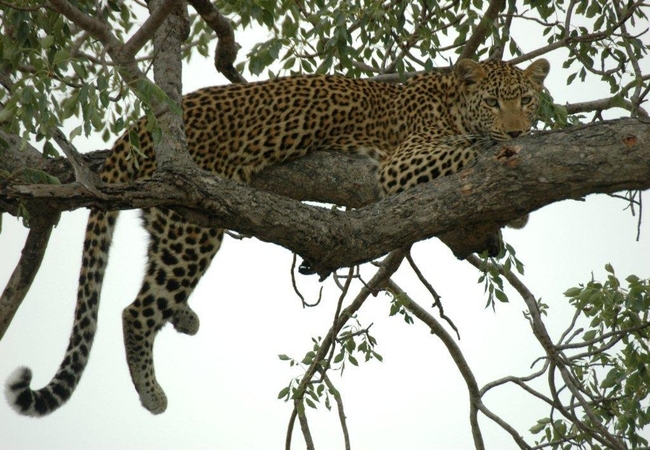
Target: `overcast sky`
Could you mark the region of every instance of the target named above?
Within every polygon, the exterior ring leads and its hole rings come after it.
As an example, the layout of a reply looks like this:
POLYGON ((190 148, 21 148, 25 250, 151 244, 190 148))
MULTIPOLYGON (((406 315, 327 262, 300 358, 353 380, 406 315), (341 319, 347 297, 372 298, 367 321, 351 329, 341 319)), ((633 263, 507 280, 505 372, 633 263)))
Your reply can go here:
MULTIPOLYGON (((235 241, 229 237, 190 301, 201 320, 201 329, 194 338, 179 334, 168 326, 158 336, 155 350, 156 372, 169 400, 168 411, 157 417, 142 408, 129 376, 122 343, 121 310, 135 299, 144 268, 146 239, 135 212, 122 213, 114 241, 99 314, 99 327, 88 367, 70 402, 47 418, 35 419, 17 416, 6 403, 0 402, 0 439, 2 449, 160 449, 197 448, 253 450, 282 447, 292 405, 277 399, 277 393, 301 372, 278 359, 280 353, 300 359, 311 347, 311 336, 324 336, 331 324, 338 292, 330 282, 325 284, 324 300, 318 308, 304 310, 292 290, 289 274, 291 254, 282 248, 254 240, 235 241)), ((367 301, 358 319, 372 330, 384 360, 347 368, 342 378, 332 373, 332 380, 343 395, 353 449, 473 449, 468 417, 468 396, 461 377, 440 342, 422 324, 406 325, 400 317, 388 317, 389 298, 382 294, 367 301)), ((650 277, 650 225, 643 221, 640 242, 635 241, 637 219, 624 210, 626 203, 603 196, 590 196, 584 201, 566 201, 533 213, 529 225, 522 231, 505 230, 505 236, 526 266, 525 284, 551 307, 547 324, 555 340, 568 325, 572 312, 561 292, 577 284, 605 277, 603 266, 610 262, 622 278, 632 273, 644 278, 650 277)), ((467 263, 457 260, 436 238, 414 245, 413 256, 443 299, 445 310, 461 331, 460 345, 480 385, 504 376, 528 374, 532 362, 543 354, 522 314, 526 305, 510 290, 510 304, 497 304, 496 313, 486 308, 482 285, 476 283, 479 274, 467 263)), ((4 380, 17 366, 28 365, 34 372, 33 388, 40 388, 52 378, 65 351, 72 322, 86 211, 65 213, 54 232, 41 271, 0 346, 0 380, 4 380)), ((506 386, 486 398, 487 405, 523 433, 548 412, 545 406, 506 386)), ((0 239, 0 286, 4 286, 18 259, 26 234, 19 222, 5 214, 0 239)), ((309 411, 310 423, 318 449, 342 448, 342 437, 335 412, 309 411)), ((576 83, 568 89, 559 63, 554 60, 547 84, 558 103, 595 99, 591 88, 576 83)), ((185 91, 226 81, 214 74, 210 61, 197 61, 187 73, 185 91)), ((433 302, 406 266, 395 279, 420 304, 427 307, 433 302)), ((514 448, 510 438, 482 417, 487 448, 514 448)), ((319 285, 313 278, 301 277, 298 281, 305 296, 316 299, 319 285)), ((79 139, 74 143, 82 148, 102 148, 96 141, 85 144, 79 139)), ((295 435, 293 448, 304 448, 301 436, 295 435)))

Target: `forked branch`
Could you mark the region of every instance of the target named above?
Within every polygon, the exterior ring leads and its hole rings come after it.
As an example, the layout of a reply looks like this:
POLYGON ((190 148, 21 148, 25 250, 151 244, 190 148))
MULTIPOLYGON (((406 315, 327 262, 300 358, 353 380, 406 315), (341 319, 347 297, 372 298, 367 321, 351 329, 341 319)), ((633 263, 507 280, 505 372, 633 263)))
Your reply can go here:
MULTIPOLYGON (((308 385, 323 366, 328 367, 327 358, 338 334, 341 329, 347 322, 361 307, 369 296, 378 292, 390 283, 390 277, 396 272, 407 253, 406 249, 392 251, 380 264, 380 267, 368 283, 362 287, 353 301, 341 311, 336 320, 321 343, 312 362, 306 371, 296 390, 298 394, 294 395, 294 406, 289 423, 289 434, 293 429, 293 423, 296 417, 300 417, 302 408, 304 408, 303 398, 308 385)), ((291 435, 287 434, 285 450, 291 450, 291 435)), ((309 438, 305 436, 309 448, 314 448, 309 446, 309 438)))

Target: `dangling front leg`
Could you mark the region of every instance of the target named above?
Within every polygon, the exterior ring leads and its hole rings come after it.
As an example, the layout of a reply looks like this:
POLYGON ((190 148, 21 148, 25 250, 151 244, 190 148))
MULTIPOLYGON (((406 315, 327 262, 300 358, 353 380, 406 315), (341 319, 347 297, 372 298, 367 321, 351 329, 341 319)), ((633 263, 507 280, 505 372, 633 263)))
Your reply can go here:
POLYGON ((155 414, 163 413, 168 405, 165 393, 156 380, 153 358, 153 346, 156 334, 167 322, 171 322, 177 331, 190 335, 197 334, 199 327, 199 319, 187 303, 189 296, 206 270, 220 246, 223 236, 223 230, 204 228, 188 223, 178 214, 169 210, 153 208, 143 211, 144 224, 151 237, 148 252, 148 265, 142 286, 136 300, 123 311, 123 331, 128 365, 132 380, 144 407, 155 414))
POLYGON ((478 155, 478 150, 470 139, 457 136, 446 137, 437 135, 433 133, 412 134, 404 141, 386 158, 380 162, 379 171, 379 181, 384 195, 394 195, 418 184, 430 182, 439 177, 453 174, 458 172, 472 163, 478 155))
MULTIPOLYGON (((460 136, 445 137, 432 134, 415 134, 410 136, 403 142, 385 159, 380 162, 379 171, 379 177, 380 185, 385 195, 393 195, 413 187, 418 184, 430 182, 442 176, 454 174, 473 163, 477 157, 482 147, 468 138, 460 136)), ((492 233, 488 235, 473 236, 469 234, 461 235, 466 241, 458 248, 453 244, 453 249, 457 256, 463 258, 468 254, 482 248, 491 256, 499 255, 502 244, 500 232, 492 233)), ((446 243, 458 242, 458 230, 448 233, 450 242, 446 234, 438 236, 446 243)))

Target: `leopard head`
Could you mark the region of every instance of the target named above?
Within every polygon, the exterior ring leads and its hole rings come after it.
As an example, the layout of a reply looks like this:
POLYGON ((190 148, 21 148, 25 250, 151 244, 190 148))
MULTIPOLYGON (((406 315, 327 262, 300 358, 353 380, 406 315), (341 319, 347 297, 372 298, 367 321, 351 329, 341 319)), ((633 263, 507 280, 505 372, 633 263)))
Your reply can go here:
POLYGON ((544 80, 550 69, 550 63, 543 58, 530 64, 526 69, 522 70, 501 61, 487 61, 479 63, 464 58, 457 63, 455 73, 461 85, 461 93, 465 105, 464 124, 469 133, 487 136, 496 141, 503 141, 527 134, 530 130, 538 108, 544 80))

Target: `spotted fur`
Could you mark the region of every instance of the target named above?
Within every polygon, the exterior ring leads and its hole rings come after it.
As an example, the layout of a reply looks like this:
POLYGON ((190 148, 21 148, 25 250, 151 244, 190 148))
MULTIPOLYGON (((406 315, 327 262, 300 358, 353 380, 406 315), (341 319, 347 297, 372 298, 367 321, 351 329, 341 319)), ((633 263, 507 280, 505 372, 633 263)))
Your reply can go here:
MULTIPOLYGON (((416 76, 401 86, 334 76, 299 76, 243 85, 209 87, 186 95, 182 101, 189 151, 198 165, 216 174, 244 182, 264 167, 304 155, 312 150, 323 147, 366 154, 378 162, 378 179, 385 195, 391 195, 418 184, 457 172, 472 162, 485 142, 508 140, 529 133, 549 66, 547 60, 537 60, 524 71, 497 60, 480 63, 462 59, 453 72, 416 76)), ((188 298, 220 247, 224 230, 203 228, 188 222, 175 212, 164 208, 143 209, 144 226, 150 235, 146 273, 137 299, 123 311, 124 340, 130 373, 143 406, 156 415, 166 409, 167 399, 155 376, 152 352, 155 334, 170 321, 177 331, 192 335, 198 331, 199 319, 188 305, 188 298)), ((67 401, 78 383, 86 365, 96 328, 99 299, 112 234, 118 213, 91 209, 86 232, 73 330, 63 362, 51 382, 36 392, 30 389, 31 370, 20 367, 7 383, 6 394, 11 404, 23 415, 41 416, 50 413, 67 401)), ((127 135, 118 139, 101 172, 101 180, 110 184, 149 178, 155 170, 155 158, 151 136, 141 121, 136 128, 144 158, 132 154, 127 135)))

